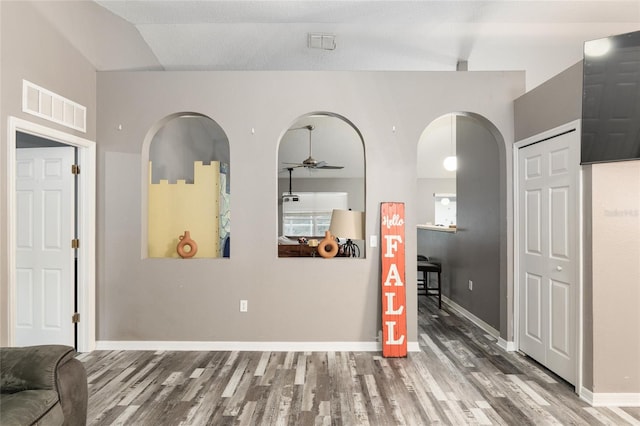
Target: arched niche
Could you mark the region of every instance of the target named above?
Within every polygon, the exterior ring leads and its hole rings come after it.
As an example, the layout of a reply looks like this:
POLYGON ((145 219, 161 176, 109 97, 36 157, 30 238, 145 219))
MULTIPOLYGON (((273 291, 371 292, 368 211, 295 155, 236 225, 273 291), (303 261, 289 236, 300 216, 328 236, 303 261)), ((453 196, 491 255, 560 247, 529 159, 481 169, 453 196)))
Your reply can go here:
MULTIPOLYGON (((326 112, 317 112, 304 115, 295 120, 283 133, 279 143, 277 168, 278 172, 278 190, 277 197, 278 219, 278 245, 280 257, 300 257, 317 256, 317 251, 307 245, 298 243, 298 239, 304 237, 308 241, 319 240, 324 237, 324 231, 330 224, 332 209, 360 211, 364 218, 366 189, 365 174, 365 145, 362 137, 355 125, 342 116, 326 112), (326 167, 310 167, 305 162, 310 157, 326 167)), ((352 240, 358 247, 360 259, 365 257, 364 232, 364 222, 363 218, 362 239, 352 240)), ((340 245, 347 240, 338 235, 340 245)))
POLYGON ((454 112, 438 118, 428 125, 419 140, 417 150, 418 198, 418 220, 417 253, 442 263, 442 294, 497 330, 505 327, 508 314, 506 309, 508 250, 506 148, 504 139, 496 127, 487 119, 477 114, 466 112, 454 112), (457 204, 456 229, 435 229, 425 224, 430 221, 425 212, 428 204, 435 204, 434 193, 450 192, 456 195, 457 204), (455 175, 455 191, 449 186, 436 186, 444 182, 430 180, 442 175, 444 157, 451 154, 450 141, 451 133, 454 137, 457 168, 455 175), (431 145, 436 143, 435 139, 439 140, 439 146, 431 145), (450 128, 453 121, 455 128, 450 128), (434 134, 440 132, 439 138, 434 134))
POLYGON ((171 114, 156 123, 148 132, 143 145, 143 190, 147 196, 143 198, 146 202, 143 218, 146 222, 142 257, 159 258, 178 258, 182 257, 211 258, 230 257, 230 157, 229 140, 221 126, 212 119, 202 114, 190 112, 171 114), (179 255, 178 247, 188 230, 192 242, 186 243, 179 255))

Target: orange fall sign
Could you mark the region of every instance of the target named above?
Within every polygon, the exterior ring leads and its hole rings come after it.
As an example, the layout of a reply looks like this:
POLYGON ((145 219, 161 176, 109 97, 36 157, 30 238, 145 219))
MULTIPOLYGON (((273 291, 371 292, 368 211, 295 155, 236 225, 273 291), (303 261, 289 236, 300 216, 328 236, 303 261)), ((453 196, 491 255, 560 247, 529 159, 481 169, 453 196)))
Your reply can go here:
POLYGON ((405 273, 405 248, 404 203, 392 203, 386 202, 381 204, 381 232, 382 290, 382 323, 383 357, 405 357, 407 353, 406 298, 405 273))

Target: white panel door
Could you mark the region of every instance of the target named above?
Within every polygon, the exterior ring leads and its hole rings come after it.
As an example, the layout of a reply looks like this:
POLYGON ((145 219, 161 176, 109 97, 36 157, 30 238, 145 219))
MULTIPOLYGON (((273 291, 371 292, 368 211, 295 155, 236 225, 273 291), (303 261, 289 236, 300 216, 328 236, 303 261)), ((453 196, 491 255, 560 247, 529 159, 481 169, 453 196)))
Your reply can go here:
POLYGON ((519 345, 521 350, 574 385, 577 374, 577 326, 576 322, 578 265, 577 243, 579 222, 578 209, 579 131, 573 131, 520 149, 518 153, 519 253, 519 345))
POLYGON ((72 323, 75 301, 74 249, 70 246, 75 234, 75 184, 71 169, 74 159, 74 147, 57 147, 53 148, 30 148, 17 150, 16 179, 16 315, 15 345, 20 346, 43 344, 66 344, 74 347, 74 328, 72 323))

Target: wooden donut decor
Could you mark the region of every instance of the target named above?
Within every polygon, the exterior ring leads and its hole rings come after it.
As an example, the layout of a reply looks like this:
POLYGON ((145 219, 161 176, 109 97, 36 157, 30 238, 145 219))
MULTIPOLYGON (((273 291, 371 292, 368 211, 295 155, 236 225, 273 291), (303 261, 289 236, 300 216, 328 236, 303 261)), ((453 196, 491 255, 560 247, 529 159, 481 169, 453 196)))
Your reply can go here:
POLYGON ((331 258, 336 256, 339 249, 338 244, 328 230, 326 230, 324 239, 318 244, 317 250, 320 256, 324 258, 331 258))
POLYGON ((197 252, 198 248, 197 244, 190 236, 190 231, 185 231, 184 235, 179 236, 180 241, 177 246, 177 253, 183 258, 190 258, 194 256, 197 252), (184 249, 188 246, 188 250, 184 249))

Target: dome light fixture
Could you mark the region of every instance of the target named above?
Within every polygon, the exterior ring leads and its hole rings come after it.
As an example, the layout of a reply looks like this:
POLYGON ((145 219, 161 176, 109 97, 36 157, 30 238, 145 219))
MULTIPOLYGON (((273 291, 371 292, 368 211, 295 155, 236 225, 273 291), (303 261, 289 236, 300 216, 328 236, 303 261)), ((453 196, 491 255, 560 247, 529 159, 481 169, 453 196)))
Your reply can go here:
POLYGON ((455 156, 449 156, 444 159, 443 164, 445 170, 450 171, 456 171, 457 169, 457 157, 455 156))

